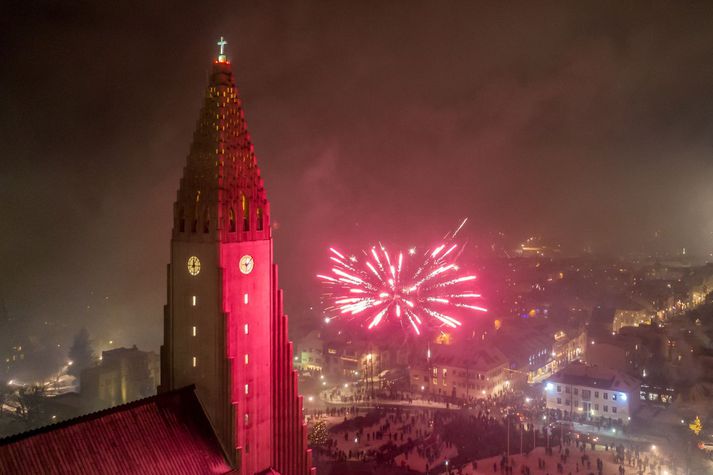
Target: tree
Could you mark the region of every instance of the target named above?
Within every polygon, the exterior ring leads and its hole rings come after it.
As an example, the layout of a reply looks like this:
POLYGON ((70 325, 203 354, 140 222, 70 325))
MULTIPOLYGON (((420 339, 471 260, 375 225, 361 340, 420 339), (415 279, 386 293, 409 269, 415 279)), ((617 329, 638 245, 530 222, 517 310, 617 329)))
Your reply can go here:
POLYGON ((13 388, 6 382, 0 380, 0 416, 4 415, 4 406, 10 401, 11 397, 14 393, 13 388))
POLYGON ((324 447, 327 443, 328 439, 328 435, 326 423, 324 420, 318 420, 313 426, 310 430, 308 437, 309 443, 311 447, 324 447))
POLYGON ((41 385, 32 385, 30 386, 24 386, 19 388, 16 395, 16 415, 25 425, 25 430, 27 430, 47 424, 50 420, 46 412, 45 401, 46 403, 46 388, 41 385))
POLYGON ((81 370, 94 365, 97 360, 92 348, 92 343, 87 329, 84 327, 75 335, 73 343, 69 351, 68 355, 70 359, 70 365, 68 369, 68 373, 76 377, 79 377, 81 370))
POLYGON ((693 423, 689 424, 689 427, 691 431, 695 433, 695 435, 699 435, 703 427, 700 419, 697 415, 693 423))

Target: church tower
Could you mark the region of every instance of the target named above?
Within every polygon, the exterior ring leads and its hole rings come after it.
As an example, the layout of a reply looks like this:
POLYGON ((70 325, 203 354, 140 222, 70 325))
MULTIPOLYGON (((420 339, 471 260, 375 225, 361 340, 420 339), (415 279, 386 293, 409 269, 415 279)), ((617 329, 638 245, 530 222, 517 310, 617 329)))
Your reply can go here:
POLYGON ((302 413, 302 400, 297 391, 297 375, 292 368, 292 345, 287 338, 287 318, 283 313, 282 292, 278 287, 277 268, 274 264, 269 205, 229 61, 224 53, 225 42, 221 37, 219 55, 214 64, 175 203, 171 247, 171 261, 168 267, 168 298, 164 319, 164 344, 161 350, 161 392, 195 384, 197 395, 231 463, 240 474, 252 475, 271 468, 283 475, 313 474, 302 413))

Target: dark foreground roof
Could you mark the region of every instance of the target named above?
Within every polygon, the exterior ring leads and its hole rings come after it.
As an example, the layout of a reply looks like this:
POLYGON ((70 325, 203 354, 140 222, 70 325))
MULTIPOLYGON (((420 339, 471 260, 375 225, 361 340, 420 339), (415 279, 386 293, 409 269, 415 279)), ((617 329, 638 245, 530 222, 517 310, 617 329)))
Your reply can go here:
POLYGON ((0 440, 0 473, 17 474, 221 474, 231 471, 192 386, 184 388, 16 435, 0 440))

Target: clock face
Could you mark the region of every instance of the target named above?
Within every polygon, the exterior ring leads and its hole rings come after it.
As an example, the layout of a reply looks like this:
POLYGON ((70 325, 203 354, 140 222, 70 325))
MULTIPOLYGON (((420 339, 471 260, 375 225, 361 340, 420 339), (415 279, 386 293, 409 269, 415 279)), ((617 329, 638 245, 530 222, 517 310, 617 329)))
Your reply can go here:
POLYGON ((254 265, 254 261, 253 256, 245 255, 240 258, 239 264, 239 268, 242 273, 246 275, 250 273, 253 269, 254 265))
POLYGON ((200 260, 195 256, 191 256, 188 260, 187 265, 189 274, 193 276, 195 276, 199 274, 200 270, 200 265, 201 267, 200 260))

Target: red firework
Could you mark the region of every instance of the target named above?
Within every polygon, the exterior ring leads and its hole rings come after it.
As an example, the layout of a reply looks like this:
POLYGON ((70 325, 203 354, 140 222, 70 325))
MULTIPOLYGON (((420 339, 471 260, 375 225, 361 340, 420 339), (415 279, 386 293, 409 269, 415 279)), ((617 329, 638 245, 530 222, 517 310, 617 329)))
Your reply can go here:
POLYGON ((370 330, 376 328, 385 320, 392 319, 413 330, 419 336, 424 328, 458 327, 463 324, 452 313, 462 308, 466 311, 487 312, 486 308, 474 304, 482 297, 470 288, 476 277, 472 274, 461 274, 456 262, 462 251, 462 246, 454 242, 455 236, 465 222, 451 235, 447 235, 444 241, 420 255, 414 247, 406 252, 391 253, 382 245, 374 246, 368 251, 362 251, 364 257, 346 256, 333 247, 329 249, 330 259, 334 264, 329 275, 316 275, 331 291, 327 294, 332 304, 325 310, 334 316, 327 317, 327 321, 340 317, 360 319, 370 330))

